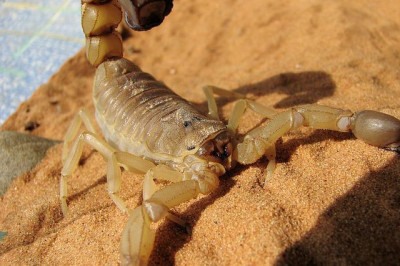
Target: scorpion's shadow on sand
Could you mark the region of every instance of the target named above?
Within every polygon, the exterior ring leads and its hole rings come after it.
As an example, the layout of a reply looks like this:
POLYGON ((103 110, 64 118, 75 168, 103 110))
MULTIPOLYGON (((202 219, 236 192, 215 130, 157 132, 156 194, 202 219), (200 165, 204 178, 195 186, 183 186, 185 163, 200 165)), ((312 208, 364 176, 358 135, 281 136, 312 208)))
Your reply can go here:
MULTIPOLYGON (((318 102, 319 100, 333 95, 336 88, 335 82, 328 73, 321 71, 308 71, 297 73, 288 72, 279 74, 259 82, 242 86, 233 90, 236 92, 247 95, 254 95, 254 98, 275 93, 285 95, 281 100, 275 103, 268 103, 268 106, 271 106, 275 108, 288 108, 304 104, 310 104, 318 102)), ((219 104, 224 104, 224 99, 219 97, 219 104)))
MULTIPOLYGON (((400 261, 400 162, 398 155, 378 170, 371 169, 370 173, 366 175, 348 192, 337 200, 319 217, 315 226, 301 239, 285 250, 276 261, 276 265, 292 265, 351 264, 394 265, 400 261)), ((323 72, 304 72, 299 74, 288 73, 279 75, 260 83, 236 89, 239 93, 254 93, 261 96, 266 87, 265 94, 273 92, 283 93, 288 96, 272 106, 276 108, 287 108, 301 104, 314 103, 321 99, 333 95, 336 86, 329 75, 323 72)), ((352 138, 352 134, 319 130, 314 132, 305 139, 293 139, 277 147, 278 162, 290 158, 299 145, 309 144, 329 139, 337 141, 352 138)))
MULTIPOLYGON (((149 264, 152 265, 175 265, 175 255, 185 244, 191 240, 191 233, 169 221, 166 221, 157 229, 156 240, 149 264)), ((194 228, 202 213, 205 208, 213 204, 217 199, 226 195, 235 184, 235 181, 230 177, 234 174, 238 174, 242 170, 236 169, 233 172, 220 178, 220 186, 211 194, 191 204, 183 213, 179 213, 178 216, 189 223, 190 229, 194 228)))
POLYGON ((379 170, 372 170, 365 176, 349 191, 337 200, 320 215, 314 227, 303 237, 285 250, 276 261, 275 265, 366 265, 398 265, 400 258, 400 170, 399 157, 395 157, 379 170))
MULTIPOLYGON (((274 93, 280 93, 286 96, 272 106, 275 108, 289 108, 297 105, 314 103, 323 98, 333 95, 336 87, 330 75, 325 72, 319 71, 309 71, 298 73, 284 73, 271 77, 259 82, 234 89, 233 91, 248 95, 254 99, 258 97, 274 93)), ((158 227, 156 238, 155 248, 150 259, 150 264, 155 265, 175 265, 175 254, 191 239, 191 235, 171 222, 167 221, 158 227)), ((208 206, 214 203, 217 199, 226 195, 235 184, 235 181, 229 177, 237 175, 247 167, 239 166, 226 175, 222 177, 219 188, 211 194, 199 200, 188 207, 184 212, 179 214, 180 217, 190 222, 190 226, 194 227, 199 219, 203 211, 208 206)), ((277 146, 277 158, 278 162, 286 161, 298 146, 322 141, 326 139, 331 139, 342 140, 349 137, 349 135, 339 133, 335 134, 312 134, 308 137, 304 139, 296 141, 291 141, 284 147, 277 146), (279 150, 285 151, 280 154, 279 150)), ((217 98, 217 105, 220 107, 233 100, 224 98, 217 98)), ((206 101, 197 106, 201 111, 207 111, 206 101)))

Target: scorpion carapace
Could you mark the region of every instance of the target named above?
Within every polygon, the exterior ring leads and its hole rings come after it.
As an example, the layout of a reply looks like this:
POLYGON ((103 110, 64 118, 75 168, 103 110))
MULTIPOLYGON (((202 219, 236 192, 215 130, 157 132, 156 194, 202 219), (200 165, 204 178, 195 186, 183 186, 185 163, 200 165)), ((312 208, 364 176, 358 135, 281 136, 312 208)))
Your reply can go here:
MULTIPOLYGON (((286 111, 279 112, 247 99, 241 94, 209 86, 204 88, 210 112, 206 115, 202 114, 190 104, 128 60, 122 58, 122 42, 115 29, 121 19, 121 10, 118 2, 107 0, 83 0, 82 25, 87 38, 87 58, 97 68, 93 91, 96 119, 106 140, 98 134, 87 113, 83 110, 77 114, 65 136, 60 184, 60 195, 62 211, 67 216, 67 180, 77 166, 85 143, 90 145, 102 154, 107 162, 107 184, 109 196, 122 211, 130 215, 121 237, 121 263, 127 265, 146 265, 154 244, 154 233, 150 226, 151 222, 156 222, 165 217, 181 225, 186 225, 183 220, 169 212, 170 209, 199 195, 210 193, 220 185, 218 177, 237 164, 250 164, 265 156, 269 159, 265 172, 266 181, 272 175, 276 166, 275 157, 275 144, 278 139, 289 131, 302 126, 346 132, 353 132, 356 137, 370 144, 399 152, 400 141, 400 121, 392 116, 373 111, 363 111, 355 113, 345 110, 313 104, 294 107, 286 111), (117 194, 120 188, 121 166, 126 170, 144 174, 143 203, 133 210, 129 209, 121 198, 117 194), (270 120, 241 137, 235 136, 239 121, 247 108, 270 120), (227 125, 220 121, 214 94, 237 98, 227 125), (154 179, 170 182, 158 190, 154 179), (87 130, 79 133, 82 122, 87 130)), ((163 1, 142 1, 141 3, 157 3, 163 1)), ((126 5, 129 1, 121 1, 123 7, 129 9, 126 5)))

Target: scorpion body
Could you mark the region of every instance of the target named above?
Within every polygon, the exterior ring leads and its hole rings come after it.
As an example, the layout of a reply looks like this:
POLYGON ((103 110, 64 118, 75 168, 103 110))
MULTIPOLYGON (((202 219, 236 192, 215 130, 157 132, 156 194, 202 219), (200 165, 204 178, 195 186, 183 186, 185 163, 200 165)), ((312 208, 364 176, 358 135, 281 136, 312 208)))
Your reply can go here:
POLYGON ((265 155, 269 161, 265 172, 266 180, 272 175, 275 167, 275 142, 286 133, 301 126, 347 132, 353 132, 356 137, 372 145, 399 152, 400 140, 400 120, 388 115, 373 111, 363 111, 356 113, 346 110, 313 104, 295 107, 279 113, 250 100, 239 94, 214 87, 205 87, 209 110, 208 115, 202 114, 191 105, 149 74, 142 72, 138 66, 122 57, 122 39, 115 29, 122 18, 120 7, 123 7, 128 24, 139 23, 139 29, 147 29, 159 23, 170 11, 173 1, 83 0, 82 26, 87 39, 86 52, 89 62, 97 67, 93 91, 96 118, 106 142, 97 131, 86 112, 82 111, 77 114, 65 136, 60 184, 60 197, 63 214, 67 216, 67 180, 77 166, 85 143, 99 151, 107 161, 107 182, 109 196, 122 211, 130 215, 121 237, 121 262, 125 265, 143 265, 147 263, 154 244, 154 233, 150 226, 151 222, 156 222, 165 217, 181 225, 185 225, 184 221, 169 212, 170 209, 199 195, 210 193, 218 187, 219 177, 237 164, 251 164, 265 155), (120 188, 121 166, 127 170, 144 174, 143 203, 133 210, 127 208, 125 202, 117 195, 120 188), (237 137, 236 131, 241 117, 246 109, 250 109, 269 119, 268 123, 255 128, 242 137, 237 137), (238 100, 226 125, 219 119, 214 94, 234 97, 238 100), (159 190, 155 183, 156 179, 171 182, 159 190), (87 130, 80 133, 82 122, 87 130))
POLYGON ((141 71, 138 67, 127 60, 105 62, 97 71, 96 77, 104 77, 103 71, 110 69, 115 75, 109 83, 101 79, 96 78, 93 93, 94 104, 96 108, 96 118, 106 139, 119 149, 145 158, 157 163, 169 164, 173 166, 181 164, 186 155, 194 154, 205 140, 215 138, 216 135, 226 131, 226 127, 221 121, 212 119, 202 114, 188 102, 180 97, 150 75, 141 71), (122 74, 120 68, 126 69, 128 73, 122 74))

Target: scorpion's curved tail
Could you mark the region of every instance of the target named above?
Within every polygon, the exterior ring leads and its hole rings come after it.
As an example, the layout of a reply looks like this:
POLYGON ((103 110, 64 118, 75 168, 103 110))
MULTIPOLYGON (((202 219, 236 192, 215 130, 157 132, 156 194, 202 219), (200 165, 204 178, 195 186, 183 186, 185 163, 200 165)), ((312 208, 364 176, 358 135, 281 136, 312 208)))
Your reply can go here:
MULTIPOLYGON (((123 51, 121 34, 116 29, 122 19, 122 13, 121 6, 124 11, 126 21, 129 26, 137 30, 147 30, 160 24, 163 20, 171 11, 173 0, 148 0, 140 1, 118 0, 82 0, 82 28, 86 38, 86 56, 90 64, 96 67, 107 61, 113 61, 123 58, 123 51)), ((150 226, 151 221, 142 205, 131 211, 129 219, 124 231, 121 242, 121 261, 123 265, 146 265, 152 249, 155 235, 150 226)), ((66 194, 66 188, 62 188, 65 190, 62 195, 66 194)), ((66 213, 66 202, 64 208, 66 213)))
POLYGON ((122 19, 121 5, 124 11, 125 20, 130 27, 136 30, 147 30, 160 24, 163 20, 171 11, 173 4, 173 0, 144 0, 140 1, 120 0, 82 0, 82 28, 86 38, 86 55, 89 62, 96 67, 105 61, 121 58, 123 57, 123 51, 121 34, 116 29, 122 19))

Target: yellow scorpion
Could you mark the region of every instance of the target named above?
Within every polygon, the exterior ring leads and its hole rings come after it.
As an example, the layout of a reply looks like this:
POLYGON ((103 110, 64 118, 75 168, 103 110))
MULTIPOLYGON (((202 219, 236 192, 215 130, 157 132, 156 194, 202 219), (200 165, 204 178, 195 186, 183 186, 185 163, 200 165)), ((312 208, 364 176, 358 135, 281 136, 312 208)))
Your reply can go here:
POLYGON ((97 68, 94 81, 93 94, 96 121, 100 127, 105 140, 96 132, 95 127, 85 111, 78 112, 66 134, 63 152, 63 166, 60 183, 60 196, 63 215, 67 216, 67 180, 77 166, 85 143, 100 152, 107 162, 107 183, 109 195, 118 208, 130 215, 122 234, 120 248, 122 265, 146 265, 153 248, 155 235, 150 225, 165 217, 181 225, 186 225, 183 220, 169 212, 170 209, 201 194, 209 194, 219 186, 219 177, 238 163, 244 165, 254 163, 264 155, 269 159, 265 174, 266 181, 272 175, 275 167, 275 142, 286 133, 301 126, 345 132, 351 132, 358 138, 372 145, 399 152, 400 140, 400 120, 379 112, 367 110, 354 113, 350 111, 313 104, 294 107, 286 111, 278 112, 247 99, 242 95, 215 87, 205 87, 204 91, 208 102, 209 113, 205 115, 196 110, 191 104, 180 97, 150 75, 141 71, 139 67, 123 57, 122 41, 119 33, 115 30, 122 18, 122 7, 128 25, 139 30, 146 30, 161 23, 164 17, 171 11, 173 1, 121 0, 82 0, 82 27, 87 39, 86 52, 88 61, 97 68), (117 195, 120 188, 121 168, 144 174, 143 201, 142 205, 132 210, 127 208, 125 202, 117 195), (267 124, 259 126, 243 136, 236 135, 239 120, 247 108, 270 120, 267 124), (226 126, 219 118, 214 94, 237 98, 233 111, 226 126), (168 181, 167 185, 158 190, 154 179, 168 181), (82 122, 86 130, 80 133, 82 122))

